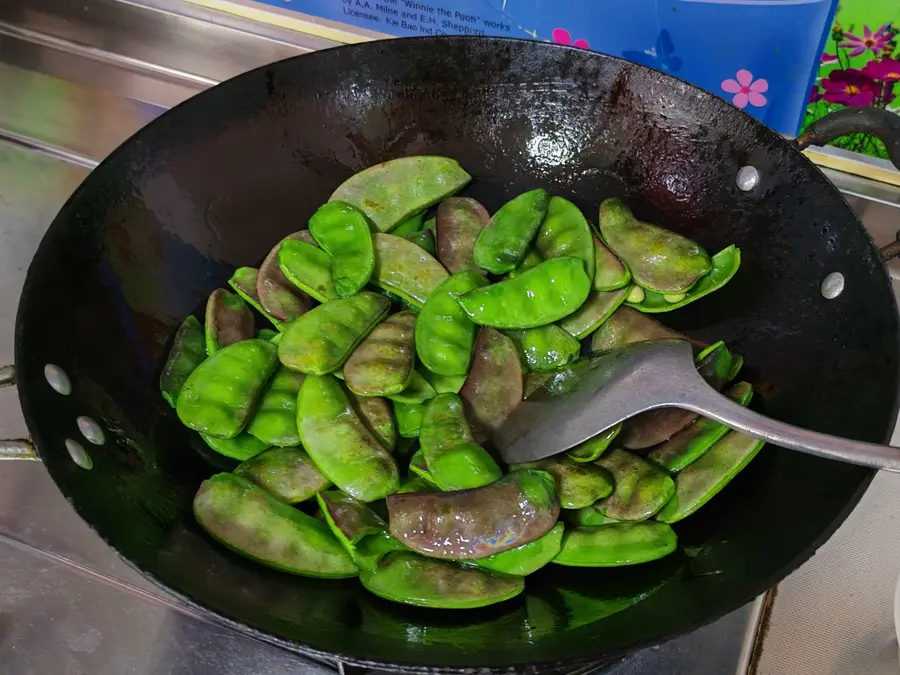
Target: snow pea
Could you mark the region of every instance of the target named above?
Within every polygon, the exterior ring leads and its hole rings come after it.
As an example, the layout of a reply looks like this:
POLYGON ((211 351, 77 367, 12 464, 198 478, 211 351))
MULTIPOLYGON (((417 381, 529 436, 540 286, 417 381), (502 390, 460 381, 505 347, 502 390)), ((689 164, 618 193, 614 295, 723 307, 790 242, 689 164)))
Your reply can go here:
POLYGON ((402 483, 396 494, 412 493, 419 492, 434 492, 439 490, 439 488, 431 482, 424 478, 417 475, 402 483))
POLYGON ((331 530, 350 555, 356 565, 365 570, 374 570, 381 558, 391 550, 399 550, 405 548, 386 533, 386 524, 377 514, 364 503, 335 490, 318 492, 316 499, 331 530))
POLYGON ((359 396, 349 391, 351 403, 362 421, 375 436, 386 450, 392 453, 397 443, 397 429, 390 405, 385 398, 373 396, 359 396))
POLYGON ((396 420, 399 436, 406 438, 416 438, 419 436, 421 423, 425 408, 425 403, 410 404, 393 401, 394 415, 396 420))
POLYGON ((393 293, 409 303, 416 309, 420 310, 429 296, 448 276, 447 271, 436 259, 416 244, 405 239, 388 234, 374 233, 373 238, 375 254, 375 265, 371 280, 373 284, 393 293))
POLYGON ((596 234, 592 231, 595 248, 595 264, 594 289, 598 291, 612 291, 628 286, 632 278, 631 271, 603 242, 596 234))
POLYGON ((453 274, 476 268, 473 259, 473 250, 477 237, 490 221, 490 215, 483 205, 471 198, 453 197, 441 202, 438 207, 435 221, 437 254, 438 260, 453 274))
POLYGON ((712 256, 710 270, 697 281, 695 285, 685 292, 683 298, 678 299, 650 290, 646 290, 642 302, 627 304, 642 312, 650 313, 671 311, 684 306, 701 298, 723 287, 736 273, 741 263, 740 249, 732 245, 712 256))
POLYGON ((535 248, 529 248, 526 252, 524 256, 515 269, 508 273, 507 278, 512 279, 533 268, 545 260, 535 248))
POLYGON ((420 448, 410 457, 409 470, 410 476, 414 475, 424 480, 438 488, 435 482, 428 469, 423 450, 420 448))
POLYGON ((636 342, 663 339, 688 339, 685 335, 669 329, 653 319, 627 306, 620 306, 608 320, 603 323, 592 336, 591 346, 592 352, 601 353, 636 342))
POLYGON ((552 561, 560 551, 565 527, 563 523, 557 523, 547 534, 527 544, 475 561, 478 567, 499 573, 520 576, 526 576, 532 574, 552 561))
POLYGON ((270 342, 277 339, 280 340, 280 333, 276 330, 265 328, 261 328, 257 333, 256 338, 266 340, 270 342))
POLYGON ((233 474, 220 473, 203 482, 193 501, 193 510, 196 520, 207 533, 233 551, 247 558, 282 571, 305 576, 325 578, 344 578, 357 576, 358 570, 348 554, 331 532, 327 525, 276 499, 246 479, 233 474))
POLYGON ((469 418, 477 430, 491 434, 498 428, 521 401, 523 380, 521 366, 515 346, 509 338, 492 328, 486 327, 480 330, 476 343, 471 367, 465 383, 459 392, 460 397, 465 401, 469 418))
POLYGON ((376 326, 368 336, 363 340, 346 361, 343 370, 344 378, 350 390, 361 396, 380 396, 400 393, 407 387, 412 376, 415 359, 414 334, 417 316, 411 311, 403 311, 391 316, 376 326))
POLYGON ((639 564, 659 559, 674 552, 677 547, 677 535, 667 524, 655 522, 609 524, 599 527, 579 527, 568 530, 563 538, 562 547, 553 562, 560 565, 584 567, 612 567, 639 564))
POLYGON ((245 431, 232 438, 226 439, 213 437, 206 434, 200 434, 201 438, 210 448, 222 455, 241 461, 247 460, 261 453, 265 450, 270 447, 270 444, 258 439, 245 431))
POLYGON ((331 300, 311 310, 294 321, 288 326, 278 347, 278 354, 281 361, 287 367, 300 372, 319 375, 333 372, 339 369, 355 348, 372 330, 390 309, 390 301, 376 293, 364 291, 349 298, 331 300))
POLYGON ((423 607, 453 609, 471 609, 495 604, 515 597, 524 590, 524 578, 508 575, 499 575, 477 568, 468 568, 443 561, 431 559, 408 552, 393 552, 384 558, 375 571, 362 570, 360 580, 365 588, 373 594, 390 601, 423 607))
POLYGON ((433 388, 418 371, 413 370, 412 374, 406 387, 400 392, 387 397, 396 402, 411 404, 420 404, 434 397, 435 393, 433 388))
POLYGON ((300 240, 285 240, 280 244, 277 254, 277 261, 281 272, 293 285, 316 300, 323 303, 327 301, 338 297, 333 280, 333 265, 331 257, 327 252, 317 247, 300 240))
POLYGON ((374 252, 370 227, 365 215, 349 203, 338 201, 330 201, 318 209, 309 220, 309 231, 321 248, 331 257, 333 286, 337 296, 343 298, 352 296, 367 284, 374 268, 374 252))
POLYGON ((460 296, 458 302, 465 312, 474 323, 505 329, 520 329, 536 327, 552 323, 576 311, 586 301, 591 289, 591 282, 584 270, 584 265, 578 258, 562 257, 548 260, 514 278, 501 281, 488 286, 470 291, 460 296))
POLYGON ((308 311, 312 305, 310 297, 286 278, 280 266, 279 254, 282 244, 288 241, 304 242, 308 239, 309 231, 304 230, 290 234, 272 248, 260 266, 257 277, 256 290, 256 296, 266 316, 279 322, 289 322, 308 311))
POLYGON ((466 417, 462 400, 455 394, 446 393, 437 395, 428 401, 425 408, 420 429, 419 442, 427 458, 429 453, 436 453, 466 442, 473 442, 473 436, 466 417))
POLYGON ((549 194, 542 189, 537 189, 522 194, 509 201, 498 210, 478 236, 473 249, 473 258, 476 265, 483 269, 496 274, 502 274, 512 271, 524 256, 529 245, 534 238, 547 212, 549 201, 549 194))
POLYGON ((543 471, 522 470, 511 473, 488 486, 452 492, 392 494, 387 500, 391 534, 411 549, 432 557, 450 559, 479 559, 526 544, 543 536, 556 524, 560 511, 552 476, 543 471))
POLYGON ((544 326, 522 330, 513 330, 506 333, 516 346, 523 364, 531 371, 546 371, 558 369, 577 359, 580 355, 581 345, 574 337, 565 330, 554 324, 549 324, 544 326))
POLYGON ((434 235, 430 230, 424 230, 417 232, 408 234, 403 237, 421 248, 432 256, 436 256, 436 247, 434 235))
POLYGON ((240 297, 223 289, 216 289, 209 297, 206 305, 205 318, 205 332, 206 348, 208 356, 212 356, 223 347, 253 338, 254 334, 254 321, 253 316, 249 308, 240 297))
POLYGON ((473 289, 487 286, 489 282, 473 270, 466 270, 452 275, 438 286, 428 297, 419 315, 415 332, 416 352, 420 361, 429 371, 446 376, 464 375, 468 372, 476 336, 477 328, 462 309, 457 300, 463 294, 473 289))
POLYGON ((628 293, 627 288, 610 291, 592 291, 585 302, 573 313, 559 321, 558 325, 579 340, 589 335, 600 327, 603 323, 609 319, 625 300, 628 293))
POLYGON ((569 458, 576 462, 594 462, 607 450, 612 442, 622 430, 622 424, 617 425, 605 431, 574 447, 566 453, 569 458))
POLYGON ((613 477, 607 470, 594 464, 578 463, 563 455, 512 466, 511 470, 532 469, 546 471, 554 478, 561 508, 566 509, 578 509, 592 505, 598 500, 610 495, 613 489, 613 477))
POLYGON ((303 448, 298 446, 273 448, 265 451, 245 461, 236 468, 234 473, 250 481, 266 491, 278 500, 290 504, 299 503, 311 498, 318 492, 326 489, 332 484, 318 469, 303 448))
POLYGON ((570 393, 577 388, 583 376, 599 363, 600 359, 588 358, 575 361, 555 371, 530 373, 525 377, 524 390, 525 398, 529 400, 542 400, 570 393))
POLYGON ((546 214, 535 240, 535 248, 544 259, 569 256, 581 259, 584 263, 585 271, 592 282, 595 274, 595 263, 594 236, 589 224, 578 207, 570 201, 558 196, 550 197, 546 214))
POLYGON ((394 492, 399 485, 399 476, 395 462, 378 440, 368 429, 355 412, 339 381, 331 376, 309 376, 303 381, 297 400, 298 426, 303 445, 321 472, 339 488, 349 495, 365 502, 377 500, 394 492))
POLYGON ((297 394, 305 376, 280 365, 261 395, 254 414, 247 427, 247 432, 269 445, 282 446, 296 446, 300 441, 296 419, 296 406, 297 394))
POLYGON ((600 206, 599 220, 600 232, 604 241, 630 268, 634 283, 646 289, 664 293, 679 293, 689 290, 698 279, 709 271, 711 264, 709 256, 698 244, 687 238, 670 231, 635 218, 627 205, 617 198, 603 200, 600 206))
POLYGON ((245 302, 254 308, 263 316, 273 324, 280 329, 280 322, 263 308, 260 302, 257 290, 258 277, 259 269, 251 267, 239 267, 235 271, 227 283, 245 302))
POLYGON ((255 403, 267 381, 277 366, 277 348, 269 342, 256 339, 251 339, 224 347, 200 364, 187 379, 177 399, 176 410, 181 421, 190 428, 205 434, 222 438, 234 438, 243 430, 254 408, 255 403))
POLYGON ((577 526, 592 527, 597 527, 622 522, 618 520, 610 518, 599 511, 593 506, 589 506, 580 509, 563 511, 563 515, 567 523, 577 526))
POLYGON ((423 229, 425 212, 423 211, 405 220, 391 232, 396 236, 400 236, 405 237, 410 234, 418 232, 423 229))
POLYGON ((756 455, 766 443, 732 430, 704 454, 680 472, 675 479, 675 494, 656 516, 657 520, 667 523, 675 523, 694 513, 723 489, 756 455))
POLYGON ((160 388, 163 398, 174 408, 179 393, 190 375, 206 358, 206 351, 204 331, 203 327, 195 316, 188 316, 180 326, 175 335, 171 349, 159 380, 160 388))
POLYGON ((432 387, 436 393, 459 393, 466 379, 467 373, 459 375, 445 376, 436 374, 426 368, 420 373, 423 377, 432 387))
POLYGON ((624 450, 616 448, 604 454, 596 463, 610 472, 613 476, 615 483, 614 491, 609 497, 595 506, 600 513, 616 520, 629 521, 645 520, 658 512, 674 494, 675 486, 671 478, 661 469, 639 457, 624 450))
POLYGON ((352 176, 337 188, 328 201, 342 201, 350 203, 362 211, 369 219, 377 232, 390 232, 405 220, 460 190, 471 180, 471 176, 453 159, 435 156, 414 156, 396 159, 370 167, 352 176))

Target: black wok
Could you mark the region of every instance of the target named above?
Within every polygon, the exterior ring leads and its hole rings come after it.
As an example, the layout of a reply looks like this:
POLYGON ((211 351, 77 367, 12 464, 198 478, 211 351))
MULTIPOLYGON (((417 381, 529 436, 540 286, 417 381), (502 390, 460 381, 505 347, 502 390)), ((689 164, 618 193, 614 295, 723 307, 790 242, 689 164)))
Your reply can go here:
POLYGON ((401 670, 546 667, 614 657, 698 627, 747 602, 798 567, 833 533, 861 497, 873 472, 770 447, 713 503, 678 526, 682 553, 655 564, 624 571, 545 569, 530 579, 525 596, 486 610, 435 612, 390 605, 366 594, 356 583, 291 577, 242 560, 204 536, 191 517, 190 501, 201 480, 216 470, 192 449, 192 437, 158 394, 157 379, 174 329, 241 265, 257 263, 279 237, 304 226, 310 214, 352 173, 382 160, 416 153, 454 156, 476 177, 467 192, 493 209, 523 190, 540 187, 575 200, 590 215, 604 197, 623 196, 642 217, 694 237, 712 251, 735 242, 743 251, 744 266, 727 288, 663 320, 701 340, 723 339, 747 360, 746 378, 760 385, 760 406, 769 416, 819 431, 874 442, 885 442, 894 423, 898 376, 898 317, 890 284, 872 241, 839 193, 792 145, 729 104, 671 77, 603 55, 535 42, 457 37, 379 42, 339 48, 280 62, 235 78, 184 103, 140 131, 90 174, 50 226, 29 270, 19 309, 16 338, 19 391, 29 429, 50 474, 83 518, 127 561, 169 590, 248 632, 304 653, 401 670), (85 444, 94 465, 88 472, 72 462, 63 441, 79 437, 74 420, 81 414, 97 419, 107 434, 105 446, 85 444), (72 378, 73 394, 61 397, 44 380, 47 363, 58 364, 72 378), (834 270, 846 276, 846 290, 834 300, 823 299, 819 284, 834 270), (759 170, 759 186, 745 193, 736 186, 737 172, 747 164, 759 170))

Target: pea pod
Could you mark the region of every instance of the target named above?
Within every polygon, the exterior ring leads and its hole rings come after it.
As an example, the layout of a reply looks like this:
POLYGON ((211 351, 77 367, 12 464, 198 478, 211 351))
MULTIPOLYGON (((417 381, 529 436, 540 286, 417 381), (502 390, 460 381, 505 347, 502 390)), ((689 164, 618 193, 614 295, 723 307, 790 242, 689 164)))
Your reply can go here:
POLYGON ((277 261, 281 272, 294 286, 318 301, 323 303, 338 297, 333 280, 333 265, 330 255, 325 251, 304 241, 294 240, 285 240, 279 246, 277 254, 277 261))
POLYGON ((656 519, 665 523, 675 523, 694 513, 723 489, 756 455, 765 443, 739 432, 731 431, 704 454, 678 474, 675 480, 675 492, 668 504, 656 515, 656 519))
POLYGON ((428 468, 425 458, 424 452, 421 448, 416 451, 410 459, 409 468, 410 476, 414 475, 437 487, 437 486, 428 468))
POLYGON ((188 378, 177 399, 176 410, 179 417, 186 426, 207 435, 223 438, 234 438, 243 430, 254 408, 255 403, 265 384, 277 366, 277 348, 268 342, 255 338, 224 347, 199 365, 188 378))
POLYGON ((524 591, 524 579, 515 576, 499 575, 480 569, 462 567, 448 562, 426 558, 409 552, 394 552, 385 557, 375 571, 364 570, 360 575, 360 580, 365 588, 376 595, 390 601, 423 607, 454 609, 471 609, 498 603, 512 598, 524 591))
POLYGON ((160 389, 163 397, 174 409, 179 394, 189 376, 206 359, 206 352, 204 330, 199 321, 193 316, 188 316, 177 331, 165 365, 160 376, 160 389))
POLYGON ((667 312, 682 307, 703 297, 723 287, 736 273, 741 263, 741 256, 740 249, 732 245, 711 257, 711 269, 697 281, 695 285, 685 292, 684 297, 678 299, 650 290, 645 291, 644 297, 639 303, 628 303, 629 306, 646 313, 667 312))
MULTIPOLYGON (((439 375, 425 368, 420 373, 425 380, 430 384, 437 394, 444 393, 458 393, 465 382, 467 373, 449 376, 439 375)), ((421 321, 421 314, 419 319, 421 321)))
POLYGON ((592 232, 595 246, 595 264, 594 289, 598 291, 612 291, 628 286, 632 278, 630 270, 602 241, 596 234, 592 232))
POLYGON ((419 436, 421 423, 425 408, 425 403, 420 403, 408 404, 397 401, 393 401, 393 405, 399 436, 406 438, 416 438, 419 436))
POLYGON ((388 396, 391 400, 412 405, 416 404, 420 404, 434 397, 435 393, 433 388, 418 371, 413 370, 412 374, 406 387, 401 392, 394 394, 388 396))
POLYGON ((257 287, 259 272, 258 268, 248 267, 238 267, 232 275, 227 284, 248 304, 254 308, 275 326, 279 327, 281 323, 265 310, 260 303, 259 297, 257 291, 257 287))
POLYGON ((502 274, 512 271, 524 256, 529 245, 534 238, 547 212, 550 197, 543 189, 536 189, 522 194, 508 202, 496 212, 485 229, 478 235, 473 251, 474 262, 479 267, 495 274, 502 274))
POLYGON ((305 376, 280 365, 261 395, 254 415, 247 427, 248 432, 268 445, 283 446, 296 446, 300 441, 296 419, 296 404, 297 394, 305 376))
POLYGON ((677 547, 677 536, 667 524, 655 522, 613 524, 596 527, 580 527, 568 530, 563 538, 562 547, 553 562, 560 565, 584 567, 614 567, 644 563, 661 558, 674 552, 677 547))
POLYGON ((539 401, 570 393, 577 389, 583 376, 602 361, 593 357, 575 361, 555 371, 530 373, 525 378, 524 394, 526 399, 539 401))
POLYGON ((350 399, 355 411, 366 426, 375 436, 386 450, 392 453, 397 443, 397 429, 390 405, 386 398, 371 396, 359 396, 350 391, 350 399))
POLYGON ((309 376, 303 382, 297 400, 298 427, 303 445, 321 472, 346 494, 365 502, 374 501, 393 493, 399 485, 397 466, 392 458, 355 412, 339 381, 329 376, 309 376))
POLYGON ((579 509, 571 510, 567 510, 562 513, 567 523, 577 526, 592 527, 596 527, 623 522, 609 517, 600 512, 593 505, 579 509))
POLYGON ((331 258, 333 287, 338 297, 345 298, 353 295, 364 287, 371 277, 374 266, 374 252, 370 227, 365 215, 351 204, 339 201, 330 201, 318 209, 309 220, 309 231, 319 245, 331 258))
POLYGON ((663 293, 680 293, 688 290, 711 268, 710 257, 699 245, 687 238, 665 229, 636 219, 629 208, 618 198, 610 198, 601 202, 599 218, 600 233, 604 241, 630 268, 634 282, 643 288, 663 293))
POLYGON ((582 260, 570 257, 562 257, 548 260, 512 279, 504 280, 483 288, 475 289, 461 296, 458 301, 465 312, 474 323, 505 329, 520 329, 537 327, 554 322, 572 313, 582 305, 591 290, 591 282, 584 270, 582 260))
POLYGON ((554 559, 560 551, 565 527, 563 523, 557 523, 547 534, 531 542, 516 548, 475 561, 477 566, 494 572, 519 576, 526 576, 535 572, 546 565, 554 559))
POLYGON ((431 557, 451 559, 479 559, 526 544, 545 535, 557 522, 559 507, 552 476, 542 471, 522 470, 512 473, 487 486, 454 492, 393 494, 387 500, 391 535, 412 549, 431 557))
POLYGON ((265 328, 261 328, 257 333, 257 338, 265 340, 270 341, 270 342, 277 339, 280 340, 280 335, 281 335, 278 331, 265 328))
POLYGON ((375 293, 363 291, 350 298, 332 300, 313 309, 291 323, 278 346, 278 355, 282 363, 289 368, 300 372, 319 375, 333 372, 339 369, 355 348, 372 330, 390 309, 390 301, 375 293))
POLYGON ((447 271, 434 257, 412 242, 406 239, 388 234, 374 233, 373 238, 375 253, 375 265, 371 280, 373 284, 393 293, 409 303, 416 309, 421 309, 428 297, 448 276, 447 271))
POLYGON ((458 394, 466 402, 468 417, 477 430, 491 434, 501 425, 522 400, 522 369, 515 346, 509 338, 494 329, 485 327, 481 329, 476 342, 472 364, 466 381, 458 394))
POLYGON ((271 446, 270 444, 258 439, 247 432, 243 432, 232 438, 227 439, 214 437, 201 433, 201 437, 208 446, 215 451, 227 457, 241 461, 247 460, 261 453, 271 446))
POLYGON ((576 462, 594 462, 607 450, 612 442, 622 430, 622 424, 617 425, 595 436, 571 449, 566 453, 569 458, 576 462))
POLYGON ((423 211, 405 220, 391 232, 396 236, 406 237, 407 235, 419 232, 424 228, 424 218, 425 212, 423 211))
POLYGON ((613 491, 613 479, 608 470, 593 464, 577 463, 565 456, 561 456, 512 466, 512 470, 531 469, 545 471, 554 477, 561 508, 566 509, 578 509, 592 505, 598 500, 608 496, 613 491))
POLYGON ((417 492, 434 492, 439 490, 439 488, 427 479, 417 475, 402 483, 396 494, 401 494, 417 492))
POLYGON ((457 300, 463 294, 471 290, 487 286, 488 282, 473 270, 466 270, 453 275, 440 284, 429 296, 422 309, 416 324, 415 342, 417 355, 426 369, 440 375, 451 376, 465 375, 468 371, 476 336, 477 328, 462 309, 457 300))
POLYGON ((613 313, 611 317, 600 326, 592 336, 591 347, 592 351, 600 353, 621 347, 636 342, 663 339, 689 339, 682 334, 668 328, 651 318, 627 306, 621 306, 613 313))
POLYGON ((585 302, 573 313, 559 321, 558 325, 579 340, 589 335, 596 330, 615 313, 625 300, 628 292, 626 288, 612 291, 592 291, 585 302))
POLYGON ((250 310, 240 297, 223 289, 215 289, 208 298, 205 315, 205 335, 207 355, 212 356, 222 348, 254 337, 254 319, 250 310))
POLYGON ((415 358, 414 337, 416 315, 410 311, 404 311, 391 316, 375 327, 353 352, 344 365, 343 374, 348 386, 353 392, 362 396, 380 396, 398 394, 407 387, 412 376, 415 358))
POLYGON ((299 447, 284 447, 269 449, 245 461, 235 469, 234 473, 250 481, 266 491, 278 500, 290 504, 300 503, 313 497, 317 492, 327 489, 332 483, 320 472, 306 452, 299 447))
POLYGON ((435 204, 458 191, 471 180, 471 176, 453 159, 435 156, 414 156, 396 159, 370 167, 352 176, 337 188, 329 200, 348 202, 365 213, 377 232, 390 232, 405 220, 435 204))
POLYGON ((358 570, 350 557, 325 524, 278 500, 246 479, 233 474, 220 473, 203 482, 193 502, 193 510, 196 520, 207 533, 238 554, 278 570, 305 576, 327 578, 344 578, 357 576, 358 570))
POLYGON ((428 453, 436 453, 463 443, 474 441, 467 419, 461 399, 455 394, 446 393, 437 395, 428 401, 425 408, 420 430, 419 438, 420 444, 427 457, 428 453))
POLYGON ((526 252, 524 256, 515 269, 508 273, 507 278, 512 279, 531 269, 532 269, 544 261, 543 257, 535 248, 529 248, 526 252))
POLYGON ((288 241, 304 242, 308 237, 308 231, 304 230, 289 235, 270 250, 259 269, 256 286, 256 294, 261 308, 267 317, 278 322, 289 322, 303 314, 310 309, 312 303, 309 296, 297 287, 286 278, 280 266, 279 253, 282 244, 288 241))
POLYGON ((616 520, 627 521, 645 520, 658 512, 674 494, 675 486, 671 478, 661 469, 637 456, 617 448, 605 453, 596 463, 610 472, 614 476, 615 486, 613 493, 603 501, 595 505, 600 513, 616 520))
POLYGON ((432 256, 436 256, 436 247, 434 235, 431 231, 426 229, 418 232, 407 234, 404 238, 418 246, 432 256))
POLYGON ((535 247, 544 259, 569 256, 581 259, 588 277, 593 281, 595 272, 594 236, 589 224, 578 207, 570 201, 558 196, 550 197, 546 214, 535 240, 535 247))
POLYGON ((473 253, 476 239, 490 221, 490 215, 483 205, 471 198, 452 197, 442 201, 438 207, 435 221, 436 231, 437 256, 439 261, 453 274, 475 268, 473 253))
POLYGON ((386 534, 386 524, 375 512, 363 503, 338 491, 318 492, 316 498, 328 525, 354 561, 356 565, 365 570, 374 570, 382 557, 392 550, 401 550, 404 546, 386 534))
POLYGON ((507 335, 517 347, 522 361, 527 368, 532 371, 545 371, 558 369, 577 359, 580 354, 581 344, 566 331, 554 324, 549 324, 541 327, 515 331, 508 331, 507 335))

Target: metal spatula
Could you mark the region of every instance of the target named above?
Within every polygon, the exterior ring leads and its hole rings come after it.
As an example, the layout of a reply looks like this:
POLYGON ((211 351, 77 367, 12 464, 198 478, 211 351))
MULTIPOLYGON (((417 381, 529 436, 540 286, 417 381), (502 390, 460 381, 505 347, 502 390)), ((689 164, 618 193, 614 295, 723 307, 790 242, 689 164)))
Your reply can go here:
POLYGON ((560 453, 639 413, 653 409, 673 407, 690 410, 754 437, 779 446, 819 456, 887 471, 900 472, 900 448, 850 440, 807 430, 771 419, 735 403, 709 386, 697 372, 690 344, 681 340, 659 340, 632 344, 595 358, 590 369, 581 374, 576 388, 571 393, 522 402, 498 431, 495 440, 504 460, 511 464, 533 461, 560 453))

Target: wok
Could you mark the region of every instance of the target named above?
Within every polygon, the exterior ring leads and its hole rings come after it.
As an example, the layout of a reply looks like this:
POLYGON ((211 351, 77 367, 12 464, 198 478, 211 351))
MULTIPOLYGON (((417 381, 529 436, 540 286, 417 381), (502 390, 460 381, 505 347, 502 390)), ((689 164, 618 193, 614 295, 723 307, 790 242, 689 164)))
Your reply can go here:
MULTIPOLYGON (((530 41, 449 37, 362 43, 279 62, 232 79, 178 106, 137 133, 88 176, 50 226, 29 269, 17 317, 16 360, 21 405, 41 458, 72 506, 120 555, 162 587, 246 632, 314 657, 406 671, 542 669, 616 657, 698 627, 744 604, 797 568, 830 536, 854 507, 874 475, 870 470, 769 447, 708 507, 677 526, 681 553, 654 564, 622 570, 545 569, 530 578, 525 596, 488 609, 454 612, 426 611, 386 603, 365 593, 357 582, 305 579, 273 571, 237 557, 205 536, 192 519, 190 501, 201 480, 217 470, 195 450, 197 441, 159 396, 157 379, 176 326, 240 265, 254 264, 285 234, 304 227, 309 216, 352 173, 383 160, 412 154, 441 154, 456 158, 476 178, 466 192, 494 210, 514 195, 537 186, 571 199, 591 215, 606 196, 624 197, 640 217, 684 233, 713 251, 735 242, 743 251, 742 270, 726 288, 662 320, 703 341, 724 340, 747 361, 746 379, 758 385, 763 413, 803 427, 860 440, 884 442, 894 425, 898 384, 898 319, 893 293, 874 244, 840 194, 794 146, 732 106, 673 77, 599 54, 530 41), (84 414, 100 424, 105 444, 90 445, 78 433, 75 419, 84 414), (58 365, 71 379, 72 394, 61 396, 45 380, 45 365, 58 365), (832 271, 845 275, 845 290, 835 299, 824 299, 819 286, 832 271), (94 466, 85 471, 67 453, 66 438, 82 442, 94 466), (759 183, 745 192, 736 176, 744 166, 756 167, 759 183)), ((818 136, 836 135, 847 119, 821 125, 818 136)))

